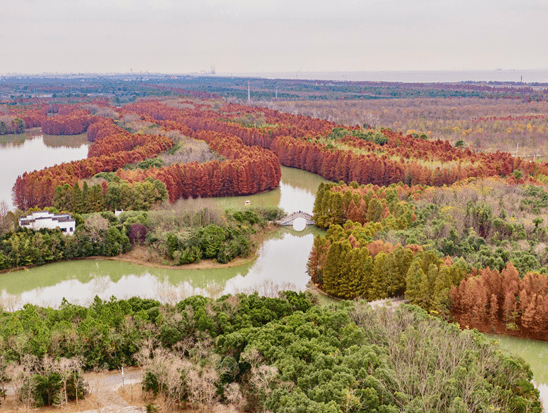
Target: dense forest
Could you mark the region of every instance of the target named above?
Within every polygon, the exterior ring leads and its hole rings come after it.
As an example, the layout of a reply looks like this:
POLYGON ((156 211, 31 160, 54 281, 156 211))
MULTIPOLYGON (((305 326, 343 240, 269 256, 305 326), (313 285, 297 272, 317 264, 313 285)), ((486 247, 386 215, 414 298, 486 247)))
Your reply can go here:
POLYGON ((89 308, 63 302, 58 310, 27 305, 20 311, 0 315, 0 379, 11 379, 15 391, 23 403, 45 405, 75 399, 82 388, 82 370, 138 365, 143 369, 143 389, 153 396, 162 396, 169 410, 209 410, 218 401, 237 411, 266 412, 540 412, 538 392, 531 383, 531 370, 522 360, 508 357, 478 331, 462 331, 414 306, 405 305, 394 308, 373 308, 365 302, 343 302, 327 307, 315 305, 306 294, 287 291, 274 298, 240 294, 214 300, 200 296, 192 296, 172 306, 138 298, 103 301, 97 297, 89 308))
POLYGON ((383 187, 371 185, 322 184, 318 190, 314 210, 316 224, 329 229, 325 237, 317 236, 308 263, 308 272, 315 284, 329 294, 346 299, 361 298, 372 300, 400 295, 434 314, 489 332, 507 332, 548 340, 548 257, 546 249, 547 231, 540 216, 547 208, 548 192, 540 185, 515 185, 515 176, 508 179, 494 178, 474 180, 446 190, 402 185, 383 187))

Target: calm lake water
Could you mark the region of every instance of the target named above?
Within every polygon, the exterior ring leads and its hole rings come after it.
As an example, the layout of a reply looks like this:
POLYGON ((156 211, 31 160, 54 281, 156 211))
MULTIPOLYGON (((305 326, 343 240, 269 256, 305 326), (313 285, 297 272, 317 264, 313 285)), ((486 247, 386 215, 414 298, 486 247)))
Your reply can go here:
POLYGON ((245 265, 231 268, 196 270, 175 270, 150 267, 110 260, 87 260, 63 262, 0 275, 1 300, 6 308, 17 309, 26 303, 57 307, 65 297, 70 303, 89 305, 96 295, 106 300, 113 296, 119 299, 127 299, 133 296, 156 299, 166 303, 175 303, 191 295, 220 296, 224 294, 242 292, 252 293, 256 290, 261 294, 275 296, 279 289, 304 290, 310 278, 306 273, 306 264, 315 236, 321 232, 312 226, 302 232, 296 232, 291 229, 281 229, 271 234, 261 247, 257 259, 245 265))
MULTIPOLYGON (((27 303, 57 307, 65 297, 69 302, 88 305, 96 295, 107 300, 112 296, 122 299, 137 296, 157 299, 163 302, 176 302, 185 297, 195 294, 218 296, 227 293, 258 291, 265 294, 274 294, 280 289, 305 289, 309 279, 306 273, 306 264, 315 236, 321 231, 312 226, 299 233, 290 228, 283 228, 269 235, 261 247, 257 259, 242 266, 220 269, 196 270, 169 270, 108 260, 87 260, 63 262, 0 275, 0 298, 7 308, 16 309, 27 303)), ((320 182, 325 182, 321 177, 300 170, 282 167, 282 181, 279 187, 272 191, 248 197, 229 197, 208 200, 225 208, 241 206, 248 200, 254 205, 277 205, 289 213, 300 210, 311 213, 317 188, 320 182)))
POLYGON ((0 137, 0 200, 7 203, 10 210, 14 208, 12 200, 12 189, 18 176, 25 172, 29 172, 65 162, 87 158, 88 142, 85 134, 74 136, 55 136, 22 134, 20 135, 8 135, 0 137))
POLYGON ((533 372, 533 381, 540 392, 540 396, 543 406, 543 412, 548 412, 548 343, 544 341, 540 341, 521 338, 509 337, 498 335, 485 335, 497 341, 501 348, 516 356, 521 357, 530 365, 533 372))

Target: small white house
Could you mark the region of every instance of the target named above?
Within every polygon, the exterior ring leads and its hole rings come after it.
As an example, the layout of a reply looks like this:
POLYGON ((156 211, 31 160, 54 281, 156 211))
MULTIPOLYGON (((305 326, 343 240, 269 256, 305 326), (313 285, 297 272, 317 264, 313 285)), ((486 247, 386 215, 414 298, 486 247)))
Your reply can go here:
POLYGON ((30 215, 23 217, 19 219, 19 226, 29 228, 34 230, 38 230, 43 228, 54 229, 58 227, 61 229, 64 234, 73 235, 76 225, 75 220, 71 218, 70 214, 61 214, 55 215, 52 213, 45 211, 38 211, 40 212, 35 212, 30 215))

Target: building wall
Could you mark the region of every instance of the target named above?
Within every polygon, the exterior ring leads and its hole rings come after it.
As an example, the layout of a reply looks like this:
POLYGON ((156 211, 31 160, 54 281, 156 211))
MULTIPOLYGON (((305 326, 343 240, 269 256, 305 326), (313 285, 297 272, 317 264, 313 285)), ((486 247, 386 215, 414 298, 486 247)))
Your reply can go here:
POLYGON ((54 221, 50 219, 42 219, 34 222, 29 225, 23 226, 21 227, 27 227, 36 230, 42 229, 43 228, 54 229, 58 227, 65 233, 70 235, 74 235, 75 225, 75 221, 68 221, 62 222, 54 221))
POLYGON ((37 230, 44 228, 51 229, 60 228, 64 233, 69 235, 73 235, 76 225, 74 220, 62 221, 54 220, 55 215, 46 211, 41 211, 39 212, 35 212, 28 216, 21 218, 19 222, 20 226, 32 229, 37 230), (22 224, 26 220, 31 220, 31 222, 26 224, 22 224))

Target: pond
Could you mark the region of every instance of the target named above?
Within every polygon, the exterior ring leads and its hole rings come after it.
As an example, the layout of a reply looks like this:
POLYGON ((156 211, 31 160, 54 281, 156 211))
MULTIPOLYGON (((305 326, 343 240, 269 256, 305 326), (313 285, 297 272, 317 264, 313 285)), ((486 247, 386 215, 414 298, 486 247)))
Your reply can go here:
POLYGON ((315 235, 322 232, 312 226, 302 232, 296 232, 289 228, 280 229, 269 235, 260 248, 257 259, 241 266, 226 268, 195 270, 179 270, 150 267, 112 260, 86 260, 62 262, 0 275, 0 300, 7 309, 18 309, 25 303, 57 307, 65 297, 72 304, 89 305, 96 295, 106 300, 113 296, 119 299, 127 299, 133 296, 156 299, 166 303, 175 303, 189 296, 196 294, 217 297, 224 294, 241 292, 252 293, 256 290, 261 294, 275 297, 278 290, 302 290, 306 288, 309 278, 306 272, 306 264, 315 235))
MULTIPOLYGON (((304 290, 310 277, 306 274, 306 265, 315 235, 322 232, 313 225, 301 232, 296 232, 291 227, 279 229, 267 237, 259 250, 257 259, 242 266, 218 269, 196 270, 171 270, 137 265, 111 260, 86 260, 62 262, 4 274, 0 275, 0 299, 7 309, 17 309, 25 303, 57 307, 65 297, 69 302, 84 305, 90 304, 96 294, 104 300, 114 296, 120 299, 135 296, 158 299, 163 302, 176 302, 185 297, 195 294, 218 296, 226 293, 247 292, 252 293, 255 289, 260 293, 272 295, 280 289, 304 290)), ((272 191, 252 196, 211 199, 226 208, 240 206, 248 200, 254 205, 277 205, 288 212, 299 211, 312 212, 315 195, 319 183, 325 181, 320 177, 304 171, 282 167, 282 181, 279 187, 272 191)))
POLYGON ((25 172, 30 172, 65 162, 86 158, 88 151, 88 142, 85 134, 74 136, 31 135, 37 130, 31 130, 25 134, 0 136, 0 201, 6 201, 9 210, 13 210, 12 195, 12 189, 17 178, 25 172))

